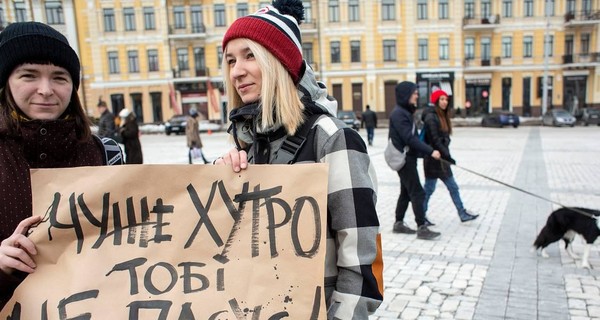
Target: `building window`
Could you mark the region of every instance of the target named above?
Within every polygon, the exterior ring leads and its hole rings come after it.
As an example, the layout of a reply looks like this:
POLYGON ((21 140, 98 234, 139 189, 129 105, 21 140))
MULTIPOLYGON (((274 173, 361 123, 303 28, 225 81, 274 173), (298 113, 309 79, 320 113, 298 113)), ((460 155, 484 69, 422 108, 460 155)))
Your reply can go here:
POLYGON ((570 57, 573 53, 574 42, 574 38, 573 35, 566 35, 565 38, 565 45, 564 47, 565 55, 570 55, 570 57))
POLYGON ((104 10, 103 8, 104 24, 104 31, 107 32, 112 32, 116 30, 115 23, 115 19, 114 10, 111 8, 105 8, 104 10))
POLYGON ((148 61, 148 68, 149 72, 154 72, 159 71, 159 67, 158 50, 154 49, 149 49, 148 51, 147 49, 148 61))
POLYGON ((439 14, 438 12, 439 19, 449 19, 449 9, 448 0, 439 0, 439 7, 438 5, 439 14))
POLYGON ((349 21, 356 22, 356 21, 360 21, 359 4, 359 0, 349 0, 348 5, 348 9, 349 21))
POLYGON ((128 7, 123 9, 125 31, 132 31, 136 30, 135 21, 135 15, 134 8, 130 7, 128 7))
POLYGON ((350 41, 351 53, 351 62, 360 62, 361 60, 361 48, 360 41, 350 41))
POLYGON ((426 39, 419 39, 418 42, 418 60, 421 61, 427 61, 428 59, 428 40, 426 39))
POLYGON ((304 59, 306 60, 308 64, 312 65, 314 60, 313 57, 313 43, 309 42, 307 42, 302 44, 303 54, 304 59))
POLYGON ((534 4, 533 1, 535 0, 525 0, 524 3, 524 16, 527 17, 533 17, 534 8, 534 4))
POLYGON ((237 18, 243 17, 247 15, 248 15, 248 4, 246 3, 238 3, 237 6, 237 18))
POLYGON ((553 35, 548 35, 546 38, 544 52, 545 56, 552 57, 553 55, 553 35))
POLYGON ((582 34, 581 35, 581 46, 580 50, 581 54, 585 54, 585 55, 589 54, 590 42, 590 34, 586 33, 582 34))
POLYGON ((382 0, 382 20, 385 21, 392 21, 396 20, 396 5, 395 0, 382 0))
POLYGON ((566 13, 569 13, 574 14, 576 9, 576 0, 567 0, 566 3, 566 13))
POLYGON ((554 16, 555 8, 554 0, 544 0, 545 4, 545 16, 554 16))
POLYGON ((475 45, 475 41, 474 38, 466 38, 465 41, 465 51, 464 56, 465 54, 465 59, 470 60, 474 59, 475 57, 474 49, 475 45))
POLYGON ((526 58, 530 58, 532 57, 533 47, 533 37, 531 36, 525 36, 523 42, 523 57, 526 58))
POLYGON ((1 29, 2 31, 5 26, 4 9, 1 6, 0 9, 0 31, 1 29))
POLYGON ((225 8, 224 4, 215 4, 214 7, 214 14, 215 26, 217 27, 221 27, 226 26, 225 8))
POLYGON ((482 0, 481 3, 481 14, 482 18, 487 18, 491 16, 492 15, 491 8, 491 0, 482 0))
POLYGON ((502 5, 502 13, 503 17, 507 17, 508 18, 512 17, 513 13, 512 2, 512 0, 503 0, 502 5))
POLYGON ((118 53, 117 51, 109 51, 108 54, 109 74, 119 74, 120 72, 119 64, 118 53))
POLYGON ((383 43, 383 56, 384 54, 383 60, 386 61, 396 61, 396 41, 394 40, 384 40, 383 43))
POLYGON ((155 30, 156 28, 155 20, 154 9, 153 7, 145 7, 143 8, 144 16, 144 24, 145 30, 155 30))
POLYGON ((464 9, 465 18, 469 19, 473 19, 475 15, 475 5, 474 0, 465 0, 464 9))
POLYGON ((340 42, 338 41, 333 41, 330 43, 331 57, 331 63, 339 63, 340 61, 340 42))
POLYGON ((504 36, 506 37, 502 37, 502 57, 505 58, 511 58, 512 56, 512 37, 508 36, 504 36))
POLYGON ((425 20, 428 18, 427 11, 427 0, 418 0, 417 5, 417 19, 420 20, 425 20))
POLYGON ((221 68, 223 59, 223 53, 222 46, 217 46, 217 52, 218 64, 219 68, 221 68))
POLYGON ((16 22, 25 22, 28 20, 27 17, 27 12, 25 2, 21 1, 17 2, 16 1, 14 2, 15 18, 16 22))
POLYGON ((310 23, 313 21, 312 12, 312 5, 311 1, 303 1, 304 11, 304 22, 309 23, 310 23))
POLYGON ((191 6, 191 22, 192 32, 195 33, 201 33, 205 32, 205 30, 203 22, 202 11, 202 7, 198 5, 195 5, 191 6))
POLYGON ((199 71, 204 70, 206 70, 205 51, 203 47, 197 47, 195 48, 194 49, 194 56, 195 70, 199 71))
POLYGON ((328 12, 329 22, 339 22, 340 17, 339 8, 339 1, 337 0, 329 0, 328 3, 328 12))
POLYGON ((483 37, 481 40, 481 56, 482 60, 490 60, 491 54, 491 42, 490 38, 486 37, 483 37))
POLYGON ((177 49, 177 62, 178 68, 180 71, 185 70, 189 70, 189 62, 188 49, 186 48, 181 48, 177 49))
POLYGON ((47 23, 53 25, 60 25, 64 24, 64 19, 63 10, 61 2, 56 0, 51 0, 53 1, 46 1, 45 4, 45 8, 47 23))
POLYGON ((154 122, 161 122, 163 121, 162 112, 162 93, 160 92, 150 92, 152 109, 153 118, 154 122))
POLYGON ((129 72, 132 73, 139 73, 140 69, 139 66, 139 62, 138 51, 136 50, 131 50, 129 51, 128 52, 128 58, 129 72))
POLYGON ((186 24, 185 9, 183 6, 176 6, 173 8, 174 28, 177 29, 184 29, 186 28, 186 24))
POLYGON ((449 39, 447 38, 443 38, 439 40, 439 60, 445 61, 443 60, 449 60, 449 39))
POLYGON ((583 0, 582 3, 582 12, 584 15, 588 15, 591 14, 592 8, 592 1, 590 0, 583 0))

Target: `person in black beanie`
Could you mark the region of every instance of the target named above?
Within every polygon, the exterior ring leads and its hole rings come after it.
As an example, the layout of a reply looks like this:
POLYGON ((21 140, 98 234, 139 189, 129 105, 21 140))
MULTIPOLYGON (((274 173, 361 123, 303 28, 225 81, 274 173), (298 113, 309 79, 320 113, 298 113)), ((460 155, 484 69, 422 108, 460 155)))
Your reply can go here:
POLYGON ((390 115, 389 130, 389 135, 395 147, 399 150, 403 150, 404 146, 408 146, 409 150, 406 155, 406 163, 398 172, 400 179, 400 195, 397 202, 396 211, 396 220, 393 227, 393 232, 400 233, 413 234, 416 232, 407 226, 403 221, 409 203, 411 201, 417 227, 417 238, 425 240, 431 240, 439 237, 441 233, 430 230, 426 224, 424 208, 424 202, 425 194, 418 175, 417 166, 417 158, 426 155, 438 160, 441 158, 440 152, 419 140, 414 122, 413 115, 416 110, 418 97, 417 85, 411 82, 405 81, 398 84, 395 89, 397 105, 390 115))
POLYGON ((0 34, 0 191, 0 241, 0 310, 4 307, 17 285, 30 273, 35 272, 35 264, 31 257, 37 252, 35 246, 25 235, 30 227, 42 219, 38 216, 32 217, 32 200, 30 174, 30 168, 56 168, 103 165, 106 161, 103 143, 92 136, 89 121, 83 109, 77 93, 80 81, 80 63, 77 55, 63 35, 48 25, 37 22, 10 23, 0 34))

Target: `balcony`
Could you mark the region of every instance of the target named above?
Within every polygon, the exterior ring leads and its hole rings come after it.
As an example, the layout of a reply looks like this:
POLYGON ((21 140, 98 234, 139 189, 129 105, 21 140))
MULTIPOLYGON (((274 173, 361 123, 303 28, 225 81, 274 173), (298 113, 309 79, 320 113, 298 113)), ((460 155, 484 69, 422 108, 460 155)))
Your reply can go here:
MULTIPOLYGON (((489 67, 492 67, 492 58, 491 57, 485 58, 478 58, 472 57, 470 58, 465 58, 463 62, 463 66, 468 69, 481 69, 482 66, 485 69, 489 69, 489 67)), ((493 65, 500 65, 501 63, 501 57, 494 57, 493 60, 494 64, 493 65)))
POLYGON ((587 67, 592 65, 590 64, 600 63, 600 53, 596 52, 592 53, 580 54, 571 54, 562 56, 562 61, 564 65, 567 65, 567 67, 587 67))
POLYGON ((496 28, 500 23, 500 17, 497 13, 496 15, 491 15, 486 17, 480 16, 465 16, 463 19, 463 30, 487 30, 496 28))
POLYGON ((316 35, 317 33, 317 27, 316 20, 312 20, 310 21, 303 21, 301 25, 300 23, 300 29, 302 34, 312 34, 316 35))
POLYGON ((196 24, 187 25, 184 27, 172 25, 169 26, 169 39, 184 39, 205 38, 207 37, 205 25, 202 23, 196 24))
POLYGON ((569 12, 565 14, 565 27, 572 27, 592 25, 600 23, 600 10, 593 11, 589 10, 584 11, 575 11, 569 12))

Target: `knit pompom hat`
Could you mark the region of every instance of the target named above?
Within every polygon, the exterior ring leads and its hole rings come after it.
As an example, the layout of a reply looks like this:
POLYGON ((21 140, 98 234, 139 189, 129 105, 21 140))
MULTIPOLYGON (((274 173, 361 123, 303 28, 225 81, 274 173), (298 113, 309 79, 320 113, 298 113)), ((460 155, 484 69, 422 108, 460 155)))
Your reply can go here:
POLYGON ((74 89, 77 90, 80 83, 80 62, 78 56, 69 44, 65 36, 53 28, 45 24, 37 22, 20 22, 9 24, 0 34, 0 88, 5 87, 9 76, 15 68, 24 63, 39 63, 44 64, 49 63, 64 68, 68 71, 72 78, 74 89))
POLYGON ((274 0, 272 6, 266 6, 255 13, 238 19, 231 25, 225 34, 223 39, 222 48, 226 48, 227 43, 231 40, 238 38, 246 38, 255 41, 263 46, 280 61, 287 70, 296 84, 300 81, 303 70, 303 64, 301 34, 299 25, 304 17, 304 8, 301 0, 274 0))
POLYGON ((444 91, 440 89, 435 91, 431 94, 430 101, 432 104, 436 104, 439 99, 442 96, 446 96, 448 99, 448 94, 444 91))

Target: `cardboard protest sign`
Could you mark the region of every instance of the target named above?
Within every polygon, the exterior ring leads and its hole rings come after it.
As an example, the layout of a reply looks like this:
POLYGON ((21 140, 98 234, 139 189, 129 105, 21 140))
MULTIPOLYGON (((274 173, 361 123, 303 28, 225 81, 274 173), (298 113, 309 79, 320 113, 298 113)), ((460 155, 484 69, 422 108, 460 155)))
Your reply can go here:
POLYGON ((327 164, 253 166, 237 174, 226 166, 150 165, 31 170, 35 214, 44 216, 43 222, 33 229, 29 237, 36 243, 38 254, 35 258, 37 269, 18 287, 10 301, 0 313, 0 319, 178 319, 324 319, 325 313, 323 284, 326 226, 327 164))

